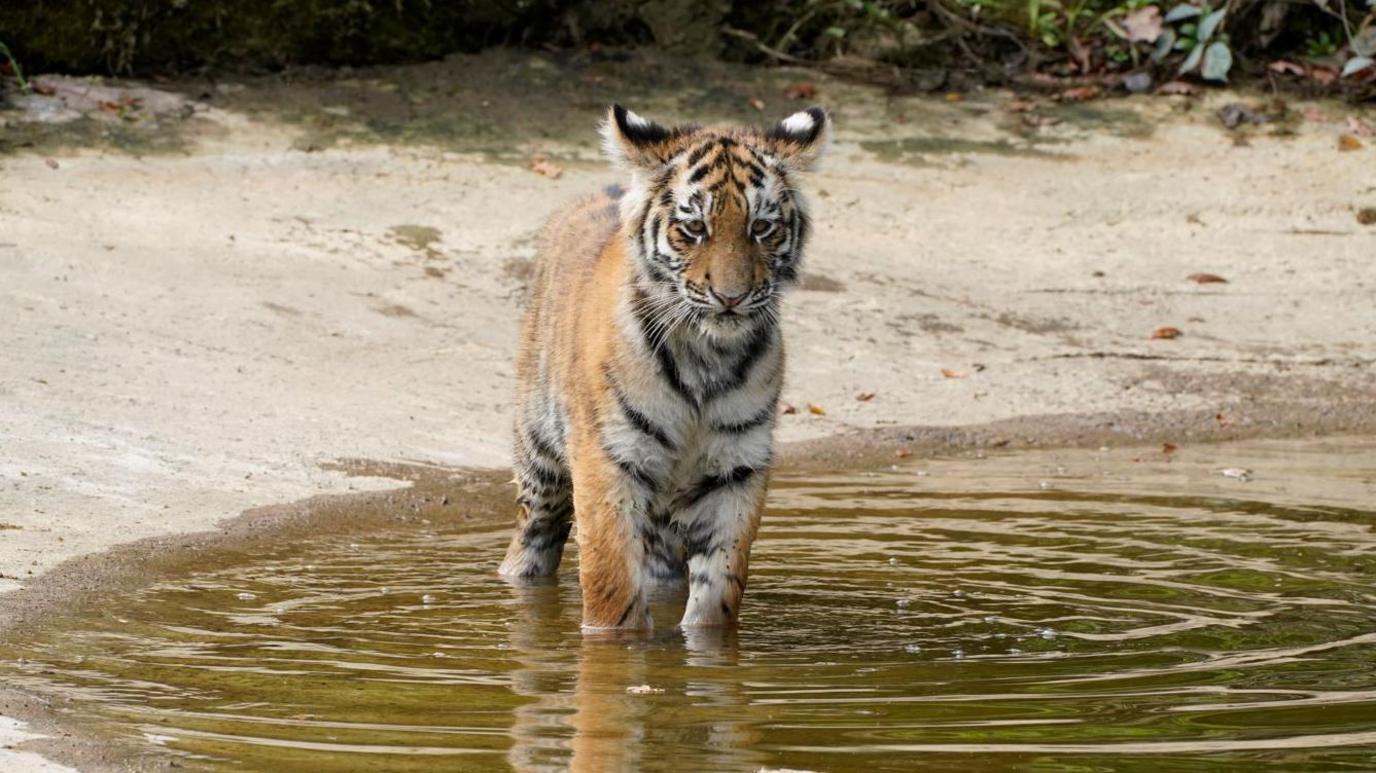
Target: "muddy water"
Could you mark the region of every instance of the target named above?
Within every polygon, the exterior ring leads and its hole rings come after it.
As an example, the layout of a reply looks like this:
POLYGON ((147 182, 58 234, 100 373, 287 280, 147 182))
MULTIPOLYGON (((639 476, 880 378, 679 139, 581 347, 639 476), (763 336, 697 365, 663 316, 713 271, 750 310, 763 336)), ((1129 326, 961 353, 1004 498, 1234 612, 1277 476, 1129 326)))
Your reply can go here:
MULTIPOLYGON (((189 768, 293 771, 551 769, 618 770, 1093 770, 1372 769, 1376 760, 1376 446, 1364 440, 1302 445, 1275 443, 1160 452, 1067 452, 918 462, 882 473, 778 478, 755 561, 744 624, 737 635, 661 631, 649 637, 583 638, 578 631, 578 590, 569 564, 557 583, 516 589, 493 576, 506 536, 498 520, 458 529, 418 523, 413 530, 292 541, 250 554, 211 551, 188 572, 106 600, 95 613, 52 620, 1 650, 5 680, 50 695, 61 714, 133 750, 153 748, 189 768), (1219 468, 1251 467, 1250 482, 1224 477, 1219 468)), ((657 602, 656 619, 673 622, 681 599, 670 593, 657 602)))

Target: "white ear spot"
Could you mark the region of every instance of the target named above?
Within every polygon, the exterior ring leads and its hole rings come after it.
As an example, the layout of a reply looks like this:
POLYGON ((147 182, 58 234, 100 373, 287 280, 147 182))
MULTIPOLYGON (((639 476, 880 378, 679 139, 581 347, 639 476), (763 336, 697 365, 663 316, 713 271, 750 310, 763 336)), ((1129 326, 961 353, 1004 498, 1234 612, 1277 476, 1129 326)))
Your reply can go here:
POLYGON ((806 111, 800 111, 789 116, 781 122, 782 127, 790 134, 807 134, 812 130, 815 123, 814 118, 806 111))
POLYGON ((630 110, 626 110, 625 118, 627 123, 632 126, 638 128, 642 128, 650 125, 649 121, 630 110))

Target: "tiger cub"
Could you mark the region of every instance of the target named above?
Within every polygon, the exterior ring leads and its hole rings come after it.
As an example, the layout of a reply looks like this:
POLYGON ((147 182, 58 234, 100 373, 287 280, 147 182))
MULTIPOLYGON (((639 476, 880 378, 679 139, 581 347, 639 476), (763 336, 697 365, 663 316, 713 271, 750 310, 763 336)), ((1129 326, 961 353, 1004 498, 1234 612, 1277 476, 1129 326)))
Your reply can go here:
POLYGON ((767 129, 662 127, 616 104, 602 127, 605 153, 632 178, 618 205, 611 194, 585 199, 554 216, 541 235, 532 298, 524 320, 518 367, 519 394, 514 448, 519 511, 516 529, 499 572, 509 577, 530 578, 554 574, 576 516, 585 630, 650 628, 647 593, 654 584, 688 580, 690 593, 681 622, 683 627, 733 625, 745 590, 749 552, 760 521, 772 453, 772 437, 784 370, 784 350, 778 323, 781 293, 795 282, 810 224, 796 178, 815 163, 830 133, 828 114, 814 106, 767 129))

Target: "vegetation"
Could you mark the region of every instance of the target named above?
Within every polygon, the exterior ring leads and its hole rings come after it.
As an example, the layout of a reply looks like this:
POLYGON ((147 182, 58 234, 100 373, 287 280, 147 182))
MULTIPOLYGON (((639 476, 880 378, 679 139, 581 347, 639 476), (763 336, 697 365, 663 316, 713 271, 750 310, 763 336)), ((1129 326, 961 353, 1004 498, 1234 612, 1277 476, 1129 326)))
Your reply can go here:
POLYGON ((984 0, 759 0, 755 2, 680 0, 128 0, 7 0, 0 9, 0 35, 15 51, 0 46, 0 61, 12 77, 22 80, 17 59, 32 69, 131 74, 220 67, 272 69, 301 64, 356 65, 429 59, 495 45, 533 45, 580 48, 648 43, 696 53, 772 62, 868 62, 910 68, 963 66, 993 80, 1028 71, 1058 77, 1143 73, 1223 82, 1238 72, 1298 77, 1323 84, 1370 83, 1376 76, 1376 0, 984 0))

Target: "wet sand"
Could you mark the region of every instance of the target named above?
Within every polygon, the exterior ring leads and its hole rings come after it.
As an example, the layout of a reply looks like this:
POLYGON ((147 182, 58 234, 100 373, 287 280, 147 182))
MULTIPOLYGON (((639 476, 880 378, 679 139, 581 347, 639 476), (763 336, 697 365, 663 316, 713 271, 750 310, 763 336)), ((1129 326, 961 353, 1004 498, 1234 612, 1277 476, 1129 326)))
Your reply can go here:
MULTIPOLYGON (((1368 172, 1372 150, 1337 152, 1345 107, 1318 104, 1330 119, 1253 132, 1244 144, 1215 124, 1213 109, 1242 95, 1214 93, 1201 103, 1156 98, 1059 109, 1061 124, 1028 135, 1000 93, 971 94, 961 102, 899 96, 786 71, 706 73, 725 87, 632 80, 631 65, 562 73, 558 61, 504 54, 477 61, 355 75, 349 81, 162 84, 181 100, 147 135, 83 121, 31 131, 33 145, 0 151, 0 306, 7 365, 0 374, 0 591, 0 628, 22 623, 45 608, 218 535, 283 534, 316 496, 378 496, 379 517, 393 517, 397 482, 394 469, 350 477, 334 461, 362 457, 437 469, 498 468, 506 462, 513 345, 534 229, 560 203, 616 179, 595 156, 596 105, 631 94, 655 117, 752 117, 745 97, 759 91, 772 115, 798 107, 778 96, 787 80, 815 78, 841 129, 829 165, 812 179, 817 227, 804 284, 787 307, 790 367, 780 434, 788 467, 889 464, 895 457, 973 448, 1090 447, 1376 432, 1376 281, 1369 270, 1376 230, 1356 223, 1355 209, 1376 204, 1368 172), (476 85, 449 104, 424 89, 453 79, 455 67, 499 72, 488 94, 476 85), (550 132, 436 131, 465 125, 429 103, 483 113, 497 127, 549 124, 550 132), (532 155, 552 157, 564 171, 554 180, 525 168, 532 155), (399 116, 369 113, 385 98, 413 106, 399 116), (1184 331, 1171 341, 1149 337, 1165 324, 1184 331), (1194 284, 1195 272, 1221 274, 1228 283, 1194 284), (529 84, 518 100, 507 86, 529 84)), ((24 113, 0 111, 7 138, 29 130, 24 113)), ((37 717, 11 698, 2 713, 37 717)))

